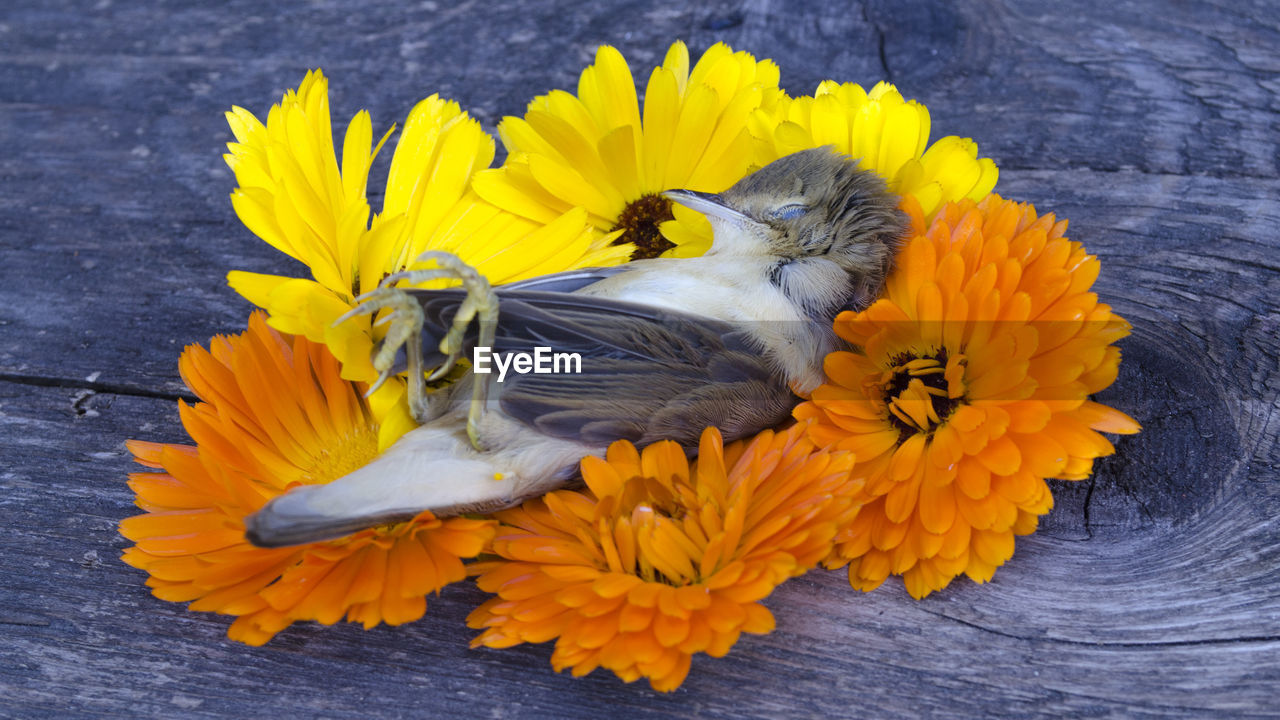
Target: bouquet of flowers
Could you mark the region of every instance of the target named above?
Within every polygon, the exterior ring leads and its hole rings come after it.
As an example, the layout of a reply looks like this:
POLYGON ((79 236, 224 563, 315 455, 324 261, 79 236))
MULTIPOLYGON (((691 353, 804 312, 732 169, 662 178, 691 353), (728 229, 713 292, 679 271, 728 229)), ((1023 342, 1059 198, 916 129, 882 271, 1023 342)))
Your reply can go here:
MULTIPOLYGON (((962 575, 984 583, 1014 554, 1014 536, 1032 533, 1054 501, 1045 479, 1081 480, 1114 448, 1102 433, 1136 433, 1136 421, 1089 398, 1115 381, 1127 324, 1091 291, 1100 263, 1066 235, 1066 222, 995 194, 997 168, 969 138, 932 138, 929 111, 891 86, 822 82, 811 95, 793 98, 779 88, 779 67, 720 44, 694 62, 679 41, 649 76, 641 104, 630 68, 617 49, 602 46, 574 92, 554 90, 497 126, 508 157, 494 169, 495 141, 455 103, 433 95, 414 106, 395 140, 381 211, 373 215, 365 194, 371 165, 397 128, 376 140, 368 112, 352 116, 337 154, 324 74, 313 70, 261 120, 241 107, 226 113, 235 139, 225 157, 237 180, 231 204, 249 231, 306 266, 310 279, 231 271, 229 285, 258 307, 244 333, 186 349, 178 367, 199 402, 179 406, 192 446, 130 441, 135 460, 149 469, 129 478, 142 514, 121 521, 126 563, 146 571, 156 597, 235 617, 228 635, 259 646, 295 621, 402 624, 424 616, 427 595, 471 575, 492 598, 472 612, 473 644, 496 648, 555 640, 552 665, 581 676, 600 666, 668 692, 684 682, 694 653, 723 656, 743 633, 768 633, 775 621, 760 601, 786 580, 817 567, 846 568, 852 588, 868 592, 895 574, 918 600, 962 575), (367 305, 366 298, 408 286, 454 299, 453 356, 468 322, 484 308, 446 293, 459 282, 515 288, 567 270, 589 279, 635 264, 677 274, 719 262, 733 212, 783 233, 797 214, 777 165, 818 147, 875 182, 891 201, 895 237, 870 295, 821 322, 834 344, 813 384, 792 383, 778 420, 746 429, 738 414, 685 413, 688 438, 617 433, 580 459, 579 485, 559 477, 551 489, 489 514, 424 505, 413 514, 369 519, 337 536, 255 544, 250 519, 283 499, 348 477, 409 443, 430 396, 459 384, 484 385, 452 358, 428 380, 412 361, 407 375, 392 372, 407 310, 367 305), (783 203, 765 216, 732 205, 753 187, 783 203), (468 272, 443 272, 445 254, 468 272)), ((517 439, 556 432, 528 422, 511 431, 517 439)))

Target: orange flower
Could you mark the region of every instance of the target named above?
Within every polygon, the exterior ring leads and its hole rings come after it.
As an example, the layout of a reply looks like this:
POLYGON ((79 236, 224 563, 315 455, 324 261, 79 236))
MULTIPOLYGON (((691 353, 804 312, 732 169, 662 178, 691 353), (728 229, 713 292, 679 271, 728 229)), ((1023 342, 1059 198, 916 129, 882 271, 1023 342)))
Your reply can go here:
POLYGON ((1114 446, 1098 432, 1136 433, 1140 426, 1125 414, 1087 399, 1115 381, 1121 353, 1112 343, 1128 335, 1129 325, 1089 291, 1100 269, 1097 259, 1063 236, 1067 223, 991 194, 979 204, 968 200, 944 205, 926 231, 920 206, 910 197, 902 202, 914 225, 882 298, 861 313, 844 312, 834 323, 837 334, 862 350, 830 354, 824 367, 829 380, 795 411, 796 418, 816 420, 808 432, 817 444, 855 452, 854 474, 865 479, 860 512, 842 534, 828 566, 849 565, 850 584, 861 590, 873 590, 891 574, 902 574, 909 593, 920 599, 962 573, 984 583, 1013 552, 1014 536, 1032 533, 1053 502, 1044 478, 1078 480, 1089 476, 1094 458, 1111 454, 1114 446))
POLYGON ((628 442, 613 443, 604 460, 590 456, 582 461, 583 478, 594 495, 561 490, 498 515, 503 524, 492 547, 503 560, 480 564, 479 587, 498 595, 470 614, 468 625, 485 630, 472 643, 496 648, 557 639, 551 662, 558 672, 568 666, 577 677, 603 665, 628 683, 644 675, 658 691, 674 691, 685 679, 694 652, 723 657, 743 632, 762 634, 774 629, 773 615, 758 602, 785 580, 812 567, 830 552, 837 527, 852 518, 852 497, 860 485, 848 474, 854 459, 846 453, 817 452, 799 425, 778 434, 767 430, 749 444, 740 441, 725 448, 715 427, 703 432, 698 460, 691 465, 677 443, 661 442, 639 452, 628 442))
POLYGON ((179 405, 182 422, 197 446, 130 441, 129 446, 139 464, 163 470, 130 475, 137 505, 146 513, 121 521, 121 533, 137 544, 124 552, 123 561, 151 574, 147 584, 160 599, 191 603, 190 609, 239 616, 229 629, 229 638, 259 646, 296 620, 312 620, 331 625, 344 617, 370 628, 382 621, 393 625, 419 619, 425 611, 425 595, 466 576, 460 557, 474 557, 493 536, 493 522, 458 518, 441 521, 425 512, 410 522, 367 530, 333 541, 275 549, 257 548, 245 540, 243 518, 298 483, 327 483, 370 461, 377 453, 378 427, 361 387, 340 379, 338 363, 323 346, 299 336, 284 336, 267 326, 264 313, 256 312, 241 336, 213 338, 210 352, 196 345, 186 349, 179 365, 184 381, 204 402, 179 405))

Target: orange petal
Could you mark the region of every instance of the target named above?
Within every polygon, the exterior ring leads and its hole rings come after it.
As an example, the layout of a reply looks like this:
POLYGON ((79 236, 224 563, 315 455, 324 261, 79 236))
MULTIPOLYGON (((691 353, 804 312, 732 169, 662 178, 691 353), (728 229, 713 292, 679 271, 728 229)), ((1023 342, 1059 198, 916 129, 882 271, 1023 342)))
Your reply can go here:
POLYGON ((893 455, 890 467, 891 475, 895 481, 903 481, 910 477, 916 472, 917 466, 926 447, 926 437, 922 434, 918 433, 912 435, 896 449, 893 455))
POLYGON ((934 485, 926 481, 920 488, 919 509, 919 519, 924 528, 932 533, 939 534, 947 532, 953 524, 957 510, 956 505, 955 492, 952 485, 934 485))
POLYGON ((1074 417, 1086 424, 1092 429, 1098 431, 1119 434, 1133 434, 1141 431, 1141 425, 1124 413, 1104 405, 1091 401, 1086 401, 1081 407, 1074 412, 1074 417))
POLYGON ((916 508, 923 472, 918 468, 914 477, 896 484, 886 497, 885 506, 885 515, 891 522, 898 523, 904 522, 916 508))
POLYGON ((1021 454, 1017 445, 1006 435, 993 440, 976 456, 979 461, 994 474, 1010 474, 1017 470, 1021 463, 1021 454))
POLYGON ((991 472, 980 463, 973 460, 965 460, 958 464, 956 475, 956 484, 962 493, 970 498, 983 498, 990 492, 990 484, 991 472))
POLYGON ((1014 548, 1014 537, 1011 531, 990 531, 978 530, 973 533, 971 544, 973 550, 984 562, 997 567, 1002 564, 1012 556, 1014 548))

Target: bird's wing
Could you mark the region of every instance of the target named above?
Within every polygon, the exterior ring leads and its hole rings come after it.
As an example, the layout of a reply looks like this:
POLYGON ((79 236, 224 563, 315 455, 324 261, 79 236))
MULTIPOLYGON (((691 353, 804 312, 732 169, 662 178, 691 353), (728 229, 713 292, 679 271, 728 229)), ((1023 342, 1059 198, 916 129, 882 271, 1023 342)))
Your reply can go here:
MULTIPOLYGON (((705 426, 716 425, 730 441, 780 423, 787 418, 796 399, 743 328, 718 320, 628 302, 568 293, 498 288, 499 316, 493 352, 534 354, 541 347, 548 353, 574 353, 580 358, 580 372, 507 374, 503 382, 493 386, 503 412, 549 435, 598 445, 624 438, 643 445, 660 439, 673 439, 692 449, 705 426)), ((424 349, 428 363, 443 360, 434 346, 450 324, 464 293, 459 290, 411 290, 425 310, 424 349)), ((476 341, 474 325, 466 340, 468 358, 476 341)))
POLYGON ((630 265, 586 268, 539 276, 499 286, 498 290, 503 292, 533 290, 548 292, 559 292, 566 293, 573 292, 596 282, 619 274, 633 271, 636 266, 630 265))

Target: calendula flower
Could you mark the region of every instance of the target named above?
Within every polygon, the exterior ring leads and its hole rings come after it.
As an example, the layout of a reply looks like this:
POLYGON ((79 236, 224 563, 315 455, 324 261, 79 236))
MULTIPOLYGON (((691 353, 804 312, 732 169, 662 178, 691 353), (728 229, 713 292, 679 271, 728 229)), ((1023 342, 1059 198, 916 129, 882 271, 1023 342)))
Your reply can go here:
POLYGON ((1044 478, 1082 479, 1090 474, 1094 458, 1111 454, 1114 446, 1098 432, 1135 433, 1141 428, 1127 415, 1088 399, 1114 381, 1121 355, 1114 343, 1128 334, 1129 325, 1089 291, 1100 270, 1098 260, 1064 235, 1067 223, 991 194, 979 204, 969 200, 944 205, 927 228, 923 209, 909 196, 903 201, 914 227, 881 299, 860 313, 845 312, 835 321, 835 332, 861 350, 832 353, 824 365, 829 380, 795 411, 796 418, 813 419, 808 431, 817 444, 853 451, 858 459, 853 474, 865 478, 859 514, 843 532, 829 565, 849 564, 849 579, 856 589, 873 590, 891 574, 902 574, 907 590, 917 599, 946 586, 960 572, 983 583, 1013 554, 1014 536, 1031 533, 1053 502, 1044 478))
MULTIPOLYGON (((409 522, 366 530, 337 540, 276 549, 257 548, 246 541, 243 519, 296 484, 327 483, 367 463, 378 453, 378 413, 362 395, 363 386, 341 379, 337 361, 323 346, 300 336, 283 336, 267 326, 264 314, 254 313, 243 335, 213 338, 209 352, 197 346, 186 349, 179 364, 183 378, 202 402, 179 405, 182 422, 196 446, 131 441, 128 445, 139 463, 160 471, 131 474, 129 482, 144 513, 121 521, 120 533, 136 543, 122 555, 125 562, 150 573, 148 584, 159 599, 190 603, 190 609, 238 616, 227 633, 235 640, 259 646, 293 622, 307 619, 330 625, 345 617, 368 628, 383 622, 394 625, 418 619, 425 612, 425 595, 466 576, 460 558, 475 557, 493 536, 494 522, 461 518, 440 520, 425 512, 409 522)), ((384 416, 407 410, 382 410, 384 416)))
POLYGON ((353 298, 376 288, 386 275, 406 268, 425 250, 445 250, 457 255, 496 284, 579 267, 616 264, 627 258, 630 248, 609 246, 612 239, 593 234, 584 209, 572 209, 533 222, 510 214, 480 200, 469 190, 474 173, 491 165, 495 142, 455 103, 433 95, 417 104, 408 116, 391 162, 382 212, 371 220, 366 188, 370 164, 391 130, 373 147, 370 115, 362 110, 347 125, 339 168, 331 129, 327 79, 317 69, 271 109, 265 124, 240 106, 226 114, 236 139, 225 158, 240 184, 230 198, 243 223, 267 243, 309 266, 313 280, 243 272, 229 273, 230 285, 248 299, 270 312, 272 327, 326 344, 341 362, 344 379, 368 382, 378 376, 369 361, 372 347, 382 336, 369 315, 334 326, 334 321, 354 306, 353 298))
POLYGON ((659 193, 674 188, 722 192, 750 172, 795 151, 828 145, 861 161, 863 167, 881 173, 894 193, 915 196, 929 215, 945 201, 982 198, 995 186, 997 171, 991 159, 978 159, 974 141, 949 135, 930 145, 929 110, 916 101, 906 101, 892 85, 880 82, 869 93, 854 83, 822 82, 813 96, 790 99, 778 87, 778 66, 718 43, 706 52, 690 71, 687 47, 678 41, 649 78, 642 111, 631 72, 618 50, 602 45, 594 63, 581 74, 577 95, 558 90, 531 102, 524 118, 505 118, 498 131, 510 154, 502 169, 480 173, 474 187, 484 199, 527 218, 546 223, 571 208, 586 208, 598 233, 621 232, 621 239, 636 244, 635 259, 659 256, 694 257, 711 248, 711 227, 702 214, 663 199, 659 193))
POLYGON ((755 120, 766 129, 772 127, 771 144, 761 146, 763 154, 756 159, 759 165, 804 149, 828 145, 858 160, 863 168, 875 171, 885 179, 891 192, 915 198, 927 219, 944 203, 966 199, 978 201, 988 195, 997 183, 998 171, 992 159, 979 157, 976 142, 950 135, 930 144, 931 120, 927 107, 914 100, 906 100, 892 84, 879 82, 868 92, 859 85, 828 80, 819 85, 813 96, 800 97, 776 104, 772 118, 755 120))
MULTIPOLYGON (((930 218, 943 203, 965 199, 979 201, 994 188, 999 173, 991 158, 977 158, 978 148, 973 140, 949 135, 929 144, 931 124, 928 108, 914 100, 906 100, 893 85, 881 81, 868 92, 858 84, 822 81, 812 96, 780 99, 754 111, 748 125, 756 141, 751 166, 752 171, 781 157, 810 148, 828 146, 859 161, 861 167, 875 172, 885 179, 891 192, 901 196, 912 196, 921 207, 926 218, 930 218)), ((674 220, 662 225, 662 235, 683 246, 709 248, 711 229, 704 216, 680 205, 674 206, 674 220)))
POLYGON ((701 255, 710 245, 677 246, 660 234, 657 226, 672 217, 671 203, 658 194, 673 187, 719 193, 749 172, 755 141, 747 126, 752 113, 775 102, 784 95, 777 87, 779 72, 775 64, 717 43, 691 67, 687 47, 680 41, 670 47, 662 64, 649 75, 642 111, 632 73, 621 53, 611 46, 599 47, 594 63, 582 72, 576 95, 558 90, 532 100, 523 118, 507 117, 497 128, 510 156, 502 169, 481 173, 474 182, 477 193, 487 201, 528 219, 544 224, 575 208, 585 208, 598 234, 636 244, 634 259, 664 255, 684 257, 701 255))
POLYGON ((851 499, 859 484, 848 474, 854 458, 845 453, 817 452, 800 425, 780 433, 766 431, 753 440, 724 447, 715 427, 703 433, 697 461, 691 464, 677 443, 660 442, 639 452, 628 442, 613 443, 604 459, 584 458, 581 472, 592 494, 561 490, 497 515, 503 524, 492 548, 503 560, 480 564, 479 587, 498 595, 470 614, 468 625, 485 630, 472 644, 497 648, 556 639, 552 665, 581 676, 602 665, 627 682, 646 676, 655 690, 672 691, 685 680, 693 653, 724 656, 743 632, 761 634, 773 630, 774 618, 759 601, 785 580, 812 567, 830 552, 835 532, 855 511, 851 499))

